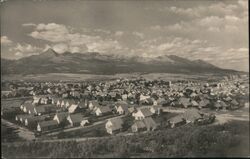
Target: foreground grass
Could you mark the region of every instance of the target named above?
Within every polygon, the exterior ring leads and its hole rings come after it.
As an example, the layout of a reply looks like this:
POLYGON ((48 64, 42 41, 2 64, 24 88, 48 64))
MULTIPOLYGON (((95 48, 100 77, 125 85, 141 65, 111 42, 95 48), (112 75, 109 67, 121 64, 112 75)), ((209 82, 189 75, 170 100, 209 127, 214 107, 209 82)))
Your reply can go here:
POLYGON ((67 142, 40 143, 38 142, 25 143, 21 145, 2 145, 2 153, 4 157, 11 158, 26 158, 43 157, 58 158, 65 157, 69 158, 97 157, 168 157, 210 157, 249 156, 249 122, 241 121, 234 121, 223 125, 205 126, 199 126, 188 125, 173 129, 151 132, 144 134, 122 137, 123 136, 118 136, 107 139, 103 139, 80 142, 71 141, 67 142))

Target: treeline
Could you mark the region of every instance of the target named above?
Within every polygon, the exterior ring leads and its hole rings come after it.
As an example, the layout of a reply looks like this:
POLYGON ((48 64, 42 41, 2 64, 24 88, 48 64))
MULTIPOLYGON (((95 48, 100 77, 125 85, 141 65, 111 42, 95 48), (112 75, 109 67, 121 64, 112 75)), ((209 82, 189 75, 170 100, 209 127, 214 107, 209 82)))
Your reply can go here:
POLYGON ((73 141, 65 142, 42 143, 38 142, 25 143, 18 146, 12 145, 10 146, 2 145, 2 153, 4 157, 13 158, 41 157, 60 158, 64 157, 68 158, 103 157, 167 157, 211 157, 215 156, 219 157, 234 156, 241 156, 239 155, 248 156, 249 154, 249 122, 233 122, 222 125, 210 126, 198 126, 188 125, 169 130, 151 132, 144 134, 139 134, 132 136, 116 136, 103 139, 80 142, 73 141))

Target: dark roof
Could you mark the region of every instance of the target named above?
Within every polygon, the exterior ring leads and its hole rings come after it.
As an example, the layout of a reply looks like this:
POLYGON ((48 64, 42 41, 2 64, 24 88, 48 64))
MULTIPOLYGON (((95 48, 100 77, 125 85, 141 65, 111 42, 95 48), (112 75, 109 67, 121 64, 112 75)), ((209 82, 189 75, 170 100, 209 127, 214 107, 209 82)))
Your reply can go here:
POLYGON ((189 110, 185 110, 187 111, 183 113, 183 118, 190 121, 194 121, 194 120, 202 117, 201 112, 200 114, 199 110, 195 109, 187 109, 189 110))
POLYGON ((82 121, 83 119, 82 115, 80 114, 73 114, 69 115, 73 123, 77 123, 82 121))
POLYGON ((145 117, 148 117, 153 115, 151 111, 147 108, 144 108, 140 109, 140 110, 145 117))
POLYGON ((109 119, 109 120, 112 124, 112 130, 118 130, 122 128, 123 120, 119 117, 117 118, 109 119))
POLYGON ((148 118, 144 118, 143 121, 145 124, 147 128, 156 128, 157 126, 156 122, 150 117, 146 117, 148 118))
POLYGON ((58 125, 58 123, 54 120, 50 120, 48 121, 43 121, 38 123, 42 129, 43 126, 43 128, 46 127, 58 125))
POLYGON ((67 118, 68 114, 68 112, 59 112, 61 113, 56 113, 56 114, 58 117, 59 121, 61 121, 67 118))
POLYGON ((135 121, 135 123, 131 126, 135 126, 139 129, 147 127, 146 126, 144 122, 142 121, 137 121, 139 120, 135 121))
POLYGON ((111 110, 109 106, 101 106, 103 107, 99 107, 100 111, 103 113, 111 112, 111 110))
POLYGON ((184 120, 182 115, 178 115, 169 119, 169 122, 174 123, 178 123, 183 121, 184 120))

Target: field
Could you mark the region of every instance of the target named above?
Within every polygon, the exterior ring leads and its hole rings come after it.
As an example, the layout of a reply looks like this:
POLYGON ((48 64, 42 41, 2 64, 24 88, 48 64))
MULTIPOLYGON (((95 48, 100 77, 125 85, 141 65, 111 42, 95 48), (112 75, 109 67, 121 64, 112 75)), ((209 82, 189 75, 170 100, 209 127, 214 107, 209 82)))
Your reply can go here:
POLYGON ((174 157, 226 157, 231 156, 238 157, 249 156, 249 121, 232 121, 224 124, 203 126, 186 125, 177 128, 151 132, 143 134, 128 136, 114 136, 110 138, 100 138, 95 140, 75 141, 56 141, 47 143, 39 142, 27 142, 20 144, 2 144, 3 156, 7 156, 10 158, 14 158, 18 156, 22 158, 45 157, 54 158, 67 157, 71 158, 73 157, 77 158, 102 157, 174 157))
POLYGON ((101 80, 107 80, 119 78, 132 78, 143 77, 147 79, 154 80, 154 79, 163 80, 184 80, 182 79, 191 80, 202 80, 207 79, 205 80, 212 79, 210 80, 222 78, 218 76, 213 76, 210 74, 194 74, 196 75, 190 74, 182 74, 162 73, 151 73, 147 74, 139 73, 125 74, 105 75, 85 74, 81 74, 61 73, 48 73, 50 74, 21 75, 3 75, 2 77, 2 81, 14 81, 22 79, 24 81, 79 81, 96 80, 100 81, 101 80))

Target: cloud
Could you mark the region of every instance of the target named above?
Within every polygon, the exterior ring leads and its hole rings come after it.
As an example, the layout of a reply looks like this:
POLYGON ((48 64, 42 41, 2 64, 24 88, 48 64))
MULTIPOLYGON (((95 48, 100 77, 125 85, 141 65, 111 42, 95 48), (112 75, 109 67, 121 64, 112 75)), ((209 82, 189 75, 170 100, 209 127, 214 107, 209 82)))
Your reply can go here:
POLYGON ((44 48, 33 46, 30 44, 25 44, 27 43, 23 44, 18 43, 13 47, 9 48, 9 51, 12 52, 16 52, 15 55, 19 58, 28 56, 33 55, 37 55, 44 51, 45 51, 46 48, 48 48, 48 44, 47 46, 46 44, 44 48))
POLYGON ((7 36, 1 36, 1 45, 5 45, 6 46, 7 45, 8 46, 12 44, 13 44, 13 40, 12 42, 7 36))
POLYGON ((115 34, 115 36, 121 37, 120 36, 124 35, 124 32, 120 31, 116 31, 115 34))
MULTIPOLYGON (((111 39, 104 38, 100 36, 90 35, 85 34, 77 32, 74 32, 74 28, 69 29, 69 27, 65 26, 65 25, 53 23, 45 24, 42 23, 37 25, 34 31, 29 34, 32 37, 36 39, 41 39, 50 42, 54 43, 53 48, 61 53, 62 52, 68 51, 73 52, 80 52, 93 51, 103 53, 109 53, 114 52, 122 48, 121 44, 118 41, 111 39)), ((99 29, 95 29, 94 32, 110 33, 110 31, 99 29)), ((121 36, 124 32, 116 32, 117 35, 121 36)), ((83 30, 86 31, 90 31, 88 30, 83 30)))
POLYGON ((145 35, 142 33, 138 32, 134 32, 131 34, 135 35, 135 36, 140 38, 143 39, 145 35))
POLYGON ((26 24, 22 24, 22 26, 27 27, 32 26, 36 26, 36 24, 32 23, 24 23, 26 24))

